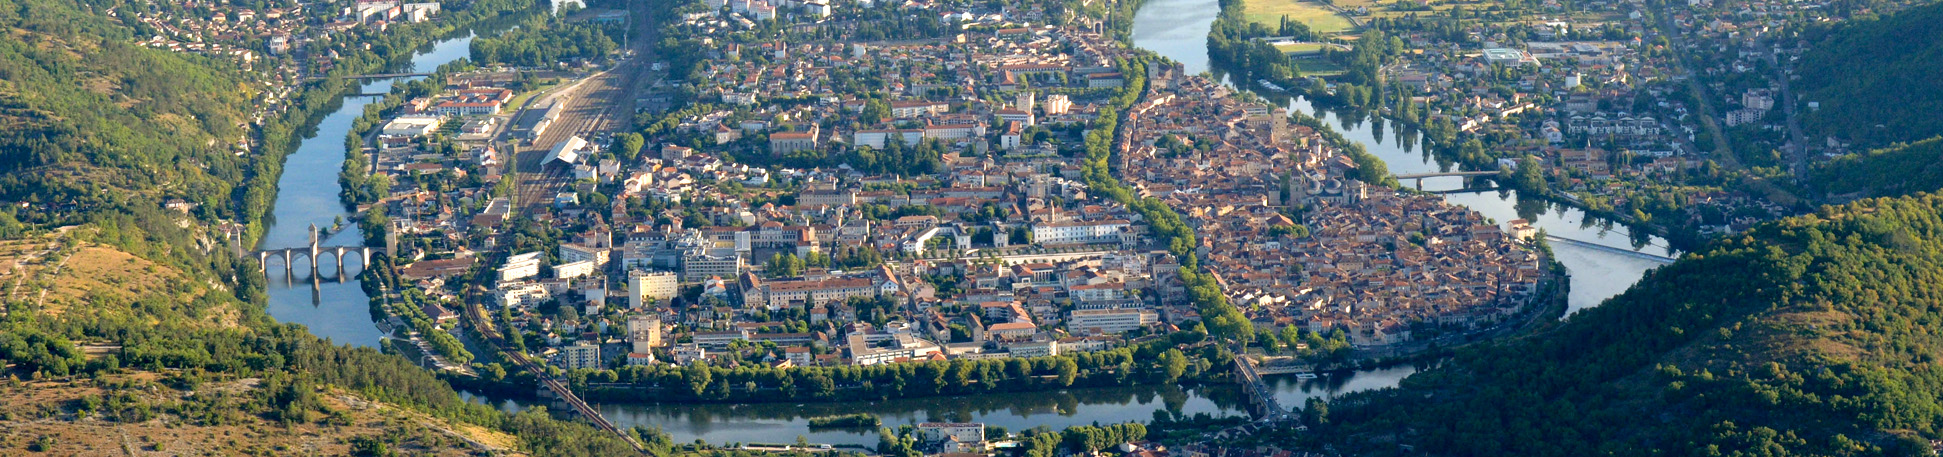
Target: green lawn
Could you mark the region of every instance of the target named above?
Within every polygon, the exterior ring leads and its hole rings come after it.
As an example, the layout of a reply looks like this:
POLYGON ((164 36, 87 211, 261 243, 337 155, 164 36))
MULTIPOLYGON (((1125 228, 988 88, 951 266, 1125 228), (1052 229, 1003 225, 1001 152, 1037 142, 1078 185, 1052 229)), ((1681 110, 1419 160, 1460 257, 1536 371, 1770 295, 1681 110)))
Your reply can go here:
POLYGON ((1320 59, 1298 60, 1295 63, 1303 76, 1313 76, 1317 77, 1328 78, 1341 75, 1345 73, 1346 69, 1329 61, 1320 59))
POLYGON ((1284 53, 1297 52, 1310 52, 1317 51, 1323 48, 1323 43, 1307 42, 1301 42, 1299 43, 1281 44, 1275 45, 1276 49, 1284 53))
POLYGON ((1336 14, 1324 6, 1315 2, 1302 0, 1245 0, 1244 16, 1251 21, 1274 27, 1279 25, 1281 18, 1285 16, 1294 21, 1302 23, 1319 33, 1335 33, 1348 31, 1353 28, 1348 19, 1336 14))

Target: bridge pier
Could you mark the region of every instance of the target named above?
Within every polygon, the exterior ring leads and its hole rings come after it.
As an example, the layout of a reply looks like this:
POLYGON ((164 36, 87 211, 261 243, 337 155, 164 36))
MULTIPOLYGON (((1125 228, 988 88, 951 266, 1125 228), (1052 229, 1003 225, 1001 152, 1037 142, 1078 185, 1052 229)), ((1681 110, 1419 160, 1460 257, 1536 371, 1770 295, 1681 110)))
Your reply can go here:
POLYGON ((253 255, 258 259, 260 272, 268 273, 268 259, 279 256, 283 259, 286 272, 294 273, 297 268, 295 262, 298 257, 305 257, 310 265, 311 271, 314 275, 322 271, 322 255, 332 255, 338 274, 343 275, 345 268, 345 257, 349 255, 358 255, 362 261, 361 268, 369 267, 376 254, 383 250, 366 246, 324 246, 314 244, 307 248, 303 247, 264 250, 243 254, 245 256, 253 255))

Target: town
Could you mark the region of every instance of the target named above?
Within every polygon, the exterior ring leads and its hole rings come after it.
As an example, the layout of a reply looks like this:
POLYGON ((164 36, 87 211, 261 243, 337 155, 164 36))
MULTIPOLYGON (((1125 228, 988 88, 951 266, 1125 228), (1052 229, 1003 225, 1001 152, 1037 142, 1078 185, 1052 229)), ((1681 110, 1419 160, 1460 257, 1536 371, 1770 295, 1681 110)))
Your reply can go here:
POLYGON ((1233 27, 1234 55, 1259 47, 1281 56, 1239 64, 1266 94, 1295 93, 1352 111, 1377 115, 1423 137, 1440 160, 1470 170, 1515 172, 1523 161, 1537 163, 1537 172, 1500 182, 1607 217, 1650 227, 1681 247, 1744 230, 1760 222, 1802 213, 1823 189, 1807 177, 1824 163, 1861 152, 1849 145, 1860 138, 1807 136, 1802 121, 1829 100, 1804 100, 1789 92, 1788 83, 1802 76, 1791 70, 1806 50, 1791 30, 1847 18, 1825 2, 1718 2, 1695 0, 1677 6, 1635 1, 1541 2, 1483 15, 1465 4, 1432 2, 1338 3, 1343 17, 1366 26, 1360 30, 1318 24, 1311 29, 1284 17, 1281 26, 1260 10, 1289 1, 1251 1, 1233 27))

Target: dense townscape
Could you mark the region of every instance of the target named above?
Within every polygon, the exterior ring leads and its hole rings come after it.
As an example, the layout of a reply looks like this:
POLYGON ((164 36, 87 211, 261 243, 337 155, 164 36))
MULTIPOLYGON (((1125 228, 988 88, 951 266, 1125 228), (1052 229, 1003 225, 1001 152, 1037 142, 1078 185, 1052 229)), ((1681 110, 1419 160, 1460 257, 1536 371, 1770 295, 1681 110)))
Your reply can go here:
POLYGON ((1939 146, 1927 79, 1943 7, 1918 1, 1612 0, 1201 0, 1193 53, 1138 47, 1134 20, 1165 0, 468 0, 197 0, 192 2, 13 0, 0 11, 0 117, 14 132, 0 146, 0 454, 691 455, 1290 457, 1349 455, 1933 455, 1943 447, 1933 339, 1937 202, 1939 146), (679 405, 687 422, 785 419, 811 432, 747 442, 677 442, 673 420, 613 405, 679 405), (1582 299, 1575 266, 1588 250, 1645 259, 1626 289, 1582 299), (1584 227, 1625 225, 1633 250, 1549 233, 1527 200, 1570 211, 1584 227), (1086 394, 1138 415, 1008 429, 1005 417, 1073 416, 1086 394), (1368 148, 1389 134, 1437 171, 1395 174, 1368 148), (1500 220, 1450 194, 1472 192, 1516 202, 1518 218, 1500 220), (327 184, 323 204, 283 198, 296 176, 327 184), (279 303, 310 287, 310 322, 279 303), (325 292, 351 294, 369 310, 328 308, 325 292), (331 327, 316 314, 355 314, 356 332, 331 327), (1334 124, 1375 130, 1373 144, 1345 138, 1334 124), (1353 387, 1348 380, 1376 370, 1395 378, 1353 387), (1902 103, 1884 94, 1894 84, 1922 97, 1902 103), (1462 179, 1456 190, 1424 187, 1436 178, 1462 179), (372 333, 370 343, 318 337, 372 333))
MULTIPOLYGON (((1201 316, 1177 273, 1182 262, 1134 210, 1089 188, 1079 161, 1082 132, 1134 78, 1149 88, 1127 113, 1121 165, 1140 194, 1175 208, 1200 237, 1194 250, 1230 302, 1243 308, 1256 330, 1317 362, 1346 346, 1381 351, 1424 335, 1461 334, 1504 323, 1536 304, 1545 272, 1543 257, 1525 244, 1531 230, 1498 225, 1460 207, 1352 179, 1357 164, 1309 127, 1294 125, 1280 112, 1169 65, 1134 66, 1139 53, 1083 27, 994 27, 915 43, 702 44, 688 88, 702 101, 661 117, 668 128, 646 139, 628 132, 599 142, 572 135, 551 146, 538 141, 550 120, 533 123, 500 112, 512 93, 479 74, 453 74, 442 92, 405 102, 373 138, 389 193, 382 200, 400 257, 424 259, 400 265, 397 281, 408 295, 391 309, 403 317, 456 323, 461 308, 475 306, 514 332, 516 343, 568 370, 663 364, 761 364, 776 368, 1048 356, 1116 348, 1195 326, 1201 316), (571 173, 572 189, 492 196, 501 158, 489 139, 507 126, 522 138, 500 147, 545 150, 540 173, 571 173), (505 230, 517 233, 503 260, 474 250, 505 230), (489 302, 467 304, 465 287, 489 283, 489 302)), ((719 19, 744 14, 687 14, 675 31, 736 26, 719 19)), ((1023 26, 1043 14, 1027 9, 988 19, 1023 26)), ((447 342, 436 351, 462 366, 472 355, 447 342)))

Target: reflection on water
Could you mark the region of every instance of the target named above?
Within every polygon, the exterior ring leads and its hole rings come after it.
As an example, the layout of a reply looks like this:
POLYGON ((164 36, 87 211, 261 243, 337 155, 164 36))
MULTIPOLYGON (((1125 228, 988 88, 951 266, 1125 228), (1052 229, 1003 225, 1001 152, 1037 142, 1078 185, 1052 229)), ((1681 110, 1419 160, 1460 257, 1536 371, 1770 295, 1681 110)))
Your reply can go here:
MULTIPOLYGON (((1187 389, 1176 386, 1146 386, 1074 389, 1064 391, 851 403, 764 404, 600 404, 594 406, 617 425, 659 427, 679 442, 790 442, 799 436, 816 443, 874 446, 877 436, 872 430, 809 429, 809 417, 863 412, 876 414, 889 426, 939 420, 981 422, 1015 431, 1044 426, 1056 429, 1070 426, 1149 420, 1160 410, 1176 414, 1247 415, 1237 388, 1222 385, 1187 389)), ((1209 71, 1204 37, 1219 8, 1215 0, 1149 0, 1139 11, 1133 26, 1133 43, 1183 63, 1189 73, 1209 71)), ((1520 199, 1512 190, 1446 194, 1447 201, 1469 207, 1499 222, 1524 217, 1551 233, 1583 241, 1626 249, 1636 249, 1627 228, 1589 218, 1581 211, 1520 199)), ((1558 260, 1572 272, 1571 309, 1595 305, 1636 282, 1654 262, 1576 246, 1554 245, 1558 260)), ((1326 122, 1339 125, 1343 135, 1387 161, 1395 174, 1449 169, 1418 151, 1421 134, 1404 128, 1391 129, 1382 119, 1365 121, 1321 113, 1326 122)), ((1288 375, 1267 377, 1281 403, 1298 409, 1310 398, 1331 397, 1351 392, 1393 387, 1420 367, 1402 366, 1305 380, 1288 375)), ((1424 184, 1427 191, 1465 189, 1463 178, 1429 178, 1424 184)), ((504 410, 519 410, 528 403, 466 394, 467 400, 493 404, 504 410)), ((1665 254, 1665 240, 1644 236, 1642 252, 1665 254)), ((1292 99, 1290 109, 1317 114, 1305 100, 1292 99)))
MULTIPOLYGON (((342 99, 340 108, 321 119, 314 132, 286 157, 270 225, 257 249, 309 248, 310 227, 328 228, 341 219, 345 228, 320 240, 320 246, 353 246, 362 244, 363 236, 355 223, 356 215, 345 209, 340 200, 341 187, 337 176, 345 159, 344 140, 356 118, 362 114, 365 106, 378 100, 374 97, 353 96, 342 99)), ((328 259, 313 271, 310 261, 300 257, 293 258, 295 268, 288 268, 280 255, 268 261, 268 312, 279 321, 306 325, 313 334, 344 344, 376 347, 383 335, 370 316, 369 298, 355 279, 363 264, 355 260, 345 260, 345 274, 338 274, 336 262, 328 259)), ((444 64, 467 56, 472 35, 438 42, 415 55, 411 67, 414 72, 429 72, 444 64)), ((358 93, 385 93, 397 79, 382 79, 363 83, 358 93)))
MULTIPOLYGON (((618 426, 660 427, 677 442, 791 442, 799 435, 814 443, 873 446, 877 439, 876 429, 811 429, 807 421, 813 417, 867 412, 878 416, 887 427, 936 421, 979 422, 1016 431, 1042 426, 1057 429, 1073 426, 1150 420, 1159 412, 1178 415, 1244 416, 1248 414, 1239 390, 1226 384, 1188 388, 1173 385, 1085 388, 1056 391, 905 399, 875 402, 719 404, 595 404, 595 408, 618 426)), ((1287 375, 1267 376, 1284 405, 1299 409, 1309 398, 1331 397, 1350 392, 1395 386, 1402 378, 1417 371, 1415 367, 1402 366, 1348 374, 1331 375, 1305 380, 1287 375)), ((462 393, 467 400, 514 412, 535 405, 533 402, 462 393)))
MULTIPOLYGON (((1526 219, 1549 234, 1578 241, 1661 256, 1677 257, 1677 252, 1667 249, 1667 240, 1642 233, 1636 234, 1625 225, 1590 216, 1582 210, 1540 199, 1522 199, 1516 191, 1507 189, 1463 192, 1454 192, 1488 185, 1488 181, 1453 176, 1422 179, 1421 189, 1434 192, 1450 192, 1443 195, 1446 201, 1470 208, 1499 223, 1515 219, 1526 219)), ((1432 157, 1422 143, 1421 133, 1388 122, 1380 117, 1348 116, 1317 108, 1304 98, 1272 94, 1268 98, 1285 103, 1290 110, 1314 116, 1335 127, 1347 140, 1363 144, 1367 151, 1383 159, 1393 174, 1404 174, 1457 171, 1455 164, 1432 157), (1382 140, 1386 126, 1395 128, 1387 143, 1382 140)), ((1571 274, 1568 313, 1598 304, 1628 288, 1660 263, 1627 255, 1563 243, 1550 243, 1557 259, 1571 274)))
POLYGON ((1131 29, 1134 46, 1153 51, 1181 63, 1188 74, 1196 74, 1209 70, 1209 59, 1206 45, 1208 32, 1219 11, 1215 0, 1147 0, 1136 13, 1131 29))
POLYGON ((1353 376, 1335 375, 1327 375, 1312 379, 1301 379, 1291 375, 1277 375, 1263 378, 1275 388, 1277 401, 1290 409, 1301 409, 1311 398, 1332 398, 1346 393, 1394 387, 1404 378, 1419 371, 1418 367, 1407 365, 1401 365, 1392 367, 1356 372, 1353 376))

